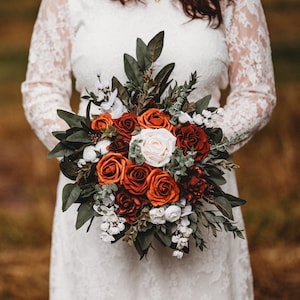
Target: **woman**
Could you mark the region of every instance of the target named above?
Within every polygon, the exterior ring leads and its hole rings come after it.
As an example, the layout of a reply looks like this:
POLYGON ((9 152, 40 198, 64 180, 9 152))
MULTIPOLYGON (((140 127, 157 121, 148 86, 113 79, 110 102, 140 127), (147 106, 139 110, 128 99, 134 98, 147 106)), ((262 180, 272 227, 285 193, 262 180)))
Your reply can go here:
MULTIPOLYGON (((64 130, 67 125, 57 117, 56 109, 71 110, 69 102, 71 91, 71 74, 75 76, 77 90, 82 93, 93 88, 97 73, 101 75, 101 80, 109 80, 115 75, 121 82, 125 81, 122 59, 123 53, 134 55, 135 39, 139 37, 147 41, 161 30, 165 30, 165 45, 159 64, 176 63, 172 77, 179 82, 186 80, 192 71, 197 70, 199 77, 196 89, 188 101, 194 101, 208 94, 212 95, 211 106, 220 106, 220 90, 230 84, 230 92, 224 108, 225 112, 218 124, 228 138, 247 131, 251 136, 230 149, 232 153, 245 144, 250 137, 267 123, 275 103, 274 83, 269 41, 263 10, 259 0, 210 1, 176 0, 148 0, 143 2, 110 0, 43 0, 33 34, 27 76, 22 88, 26 116, 38 136, 50 150, 57 142, 51 135, 51 131, 64 130)), ((127 243, 105 244, 99 239, 97 219, 88 234, 83 228, 78 231, 74 229, 76 206, 62 214, 61 207, 61 191, 66 179, 61 175, 58 187, 58 195, 54 221, 51 264, 50 299, 146 299, 203 299, 242 300, 253 299, 252 277, 246 240, 234 239, 231 234, 223 233, 216 238, 207 236, 207 248, 202 252, 191 247, 191 253, 182 260, 173 259, 168 249, 155 245, 148 255, 148 259, 139 260, 133 249, 128 248, 127 243)), ((226 193, 237 194, 235 177, 231 173, 227 178, 226 193)), ((239 225, 243 226, 240 208, 235 208, 235 217, 239 225)), ((84 114, 86 103, 82 102, 79 108, 79 113, 84 114)))

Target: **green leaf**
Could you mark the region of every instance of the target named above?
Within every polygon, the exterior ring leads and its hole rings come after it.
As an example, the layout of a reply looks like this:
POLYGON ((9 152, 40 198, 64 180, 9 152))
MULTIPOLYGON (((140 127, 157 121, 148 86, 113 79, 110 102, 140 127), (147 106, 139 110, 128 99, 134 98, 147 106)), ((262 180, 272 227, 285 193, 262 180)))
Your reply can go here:
POLYGON ((151 39, 147 46, 147 57, 152 63, 156 61, 159 57, 161 53, 163 48, 164 36, 164 31, 161 31, 151 39))
POLYGON ((159 241, 165 246, 170 247, 172 243, 171 236, 169 236, 166 232, 166 234, 164 233, 160 230, 156 230, 156 236, 157 236, 159 241))
POLYGON ((118 98, 122 101, 125 106, 128 106, 129 103, 128 102, 129 97, 126 89, 125 88, 116 77, 113 77, 112 80, 112 90, 113 92, 116 88, 118 92, 118 98))
POLYGON ((221 196, 217 196, 212 200, 215 205, 224 216, 232 220, 233 220, 233 218, 232 207, 230 203, 225 197, 221 196))
POLYGON ((67 135, 66 131, 55 131, 51 133, 53 134, 52 135, 57 139, 61 141, 64 140, 65 140, 65 139, 67 135))
POLYGON ((65 211, 76 201, 77 201, 80 195, 81 191, 80 187, 75 183, 76 184, 69 183, 64 186, 62 194, 62 210, 65 211))
POLYGON ((48 158, 54 158, 68 156, 72 154, 73 154, 74 151, 70 149, 66 148, 65 144, 59 143, 48 153, 48 158))
POLYGON ((137 39, 136 48, 136 52, 137 62, 141 70, 144 71, 151 66, 151 62, 146 56, 147 51, 147 47, 145 43, 139 38, 137 39))
POLYGON ((69 142, 87 143, 91 143, 91 140, 88 134, 85 130, 80 130, 75 131, 68 136, 67 135, 66 141, 69 142))
POLYGON ((170 82, 170 81, 168 82, 169 77, 173 70, 175 66, 175 64, 174 63, 170 63, 162 68, 155 78, 155 82, 158 83, 159 89, 159 95, 162 95, 165 90, 168 86, 170 82))
POLYGON ((62 110, 57 110, 57 112, 58 116, 64 120, 70 127, 81 127, 81 123, 84 122, 85 124, 86 120, 84 117, 74 114, 73 113, 62 110))
POLYGON ((85 223, 97 214, 94 210, 93 205, 88 202, 84 202, 79 206, 78 211, 76 223, 76 229, 78 229, 82 227, 85 223))
POLYGON ((195 106, 195 110, 197 114, 201 114, 204 109, 208 109, 207 108, 211 99, 211 95, 207 95, 209 96, 206 96, 196 102, 195 106))
POLYGON ((129 80, 139 86, 142 86, 144 81, 143 80, 143 72, 141 71, 137 62, 133 57, 128 54, 124 54, 124 64, 125 72, 129 80))
POLYGON ((240 206, 245 204, 247 201, 238 197, 236 197, 230 194, 225 194, 225 196, 230 203, 232 207, 240 206))
POLYGON ((137 236, 137 239, 142 250, 147 252, 153 240, 154 235, 154 231, 153 227, 148 230, 144 232, 140 232, 137 236))

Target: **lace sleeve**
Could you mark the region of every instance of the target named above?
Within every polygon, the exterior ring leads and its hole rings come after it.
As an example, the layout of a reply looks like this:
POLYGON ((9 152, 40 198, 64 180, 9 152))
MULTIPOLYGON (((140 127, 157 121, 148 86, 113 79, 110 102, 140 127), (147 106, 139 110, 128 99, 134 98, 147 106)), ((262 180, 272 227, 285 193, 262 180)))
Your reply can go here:
POLYGON ((43 0, 41 4, 38 16, 34 27, 29 54, 29 60, 26 78, 21 87, 23 96, 23 105, 27 119, 39 138, 49 149, 55 146, 57 140, 52 136, 51 131, 64 130, 66 125, 62 120, 57 117, 56 109, 62 109, 70 111, 71 77, 70 57, 71 31, 69 24, 68 11, 66 0, 43 0))
POLYGON ((241 142, 230 149, 231 153, 237 150, 244 144, 259 130, 267 123, 270 117, 276 101, 269 35, 262 6, 259 0, 236 0, 228 6, 224 13, 224 20, 226 36, 229 52, 230 66, 229 64, 230 93, 224 108, 225 112, 223 118, 218 125, 223 129, 225 136, 231 138, 239 134, 246 133, 247 137, 241 142))

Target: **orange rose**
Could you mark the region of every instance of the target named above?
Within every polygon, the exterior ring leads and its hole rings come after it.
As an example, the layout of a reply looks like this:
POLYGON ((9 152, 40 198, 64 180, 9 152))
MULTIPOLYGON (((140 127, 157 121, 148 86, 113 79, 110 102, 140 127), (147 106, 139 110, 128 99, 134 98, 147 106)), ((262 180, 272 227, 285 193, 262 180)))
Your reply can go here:
POLYGON ((96 119, 94 119, 91 123, 91 127, 92 129, 100 131, 102 129, 107 129, 108 127, 113 125, 113 120, 111 114, 106 112, 106 113, 98 115, 96 119))
POLYGON ((167 203, 177 202, 179 199, 180 190, 173 177, 170 176, 170 174, 160 169, 154 169, 149 175, 147 179, 147 183, 149 188, 146 194, 149 200, 153 206, 161 206, 167 203))
POLYGON ((173 129, 173 125, 169 122, 170 116, 168 115, 156 108, 153 108, 146 110, 142 115, 138 117, 138 121, 139 125, 143 128, 151 128, 153 129, 164 128, 170 131, 174 130, 173 129))
POLYGON ((131 163, 132 162, 122 155, 123 154, 110 152, 108 154, 104 155, 101 159, 97 164, 96 168, 98 177, 98 180, 99 184, 103 185, 113 183, 122 183, 124 176, 126 166, 130 165, 131 163))

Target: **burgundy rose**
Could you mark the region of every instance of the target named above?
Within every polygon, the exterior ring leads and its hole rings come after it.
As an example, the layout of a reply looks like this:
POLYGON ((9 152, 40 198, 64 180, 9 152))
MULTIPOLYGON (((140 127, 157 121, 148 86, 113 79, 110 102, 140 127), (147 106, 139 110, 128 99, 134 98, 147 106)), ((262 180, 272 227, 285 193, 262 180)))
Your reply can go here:
POLYGON ((109 146, 108 149, 110 151, 122 154, 122 155, 127 156, 129 151, 129 144, 131 139, 125 136, 122 136, 120 135, 116 137, 109 146))
POLYGON ((205 197, 205 192, 209 189, 209 185, 205 178, 203 177, 204 173, 204 172, 201 168, 197 166, 192 166, 188 171, 188 176, 182 179, 181 183, 183 188, 184 196, 185 197, 187 201, 194 203, 199 199, 205 197))
POLYGON ((125 169, 125 177, 123 183, 124 187, 131 193, 137 195, 145 195, 148 188, 148 185, 146 180, 152 170, 152 169, 149 165, 145 164, 139 166, 139 165, 134 164, 125 169))
POLYGON ((113 120, 114 125, 120 134, 129 138, 130 138, 132 133, 138 125, 137 116, 136 114, 130 113, 124 113, 120 118, 116 119, 113 120))
POLYGON ((184 154, 186 154, 188 150, 189 151, 197 151, 196 155, 195 160, 198 161, 206 157, 207 156, 210 149, 210 145, 208 139, 208 137, 204 130, 200 127, 194 124, 188 122, 183 125, 175 129, 175 134, 177 138, 177 146, 184 150, 184 154))
POLYGON ((144 196, 140 196, 134 195, 130 193, 126 190, 122 188, 120 188, 116 194, 116 198, 115 203, 116 203, 118 207, 116 210, 117 214, 118 214, 126 219, 127 223, 131 224, 132 223, 136 221, 137 219, 138 214, 143 207, 147 202, 147 200, 144 196))

